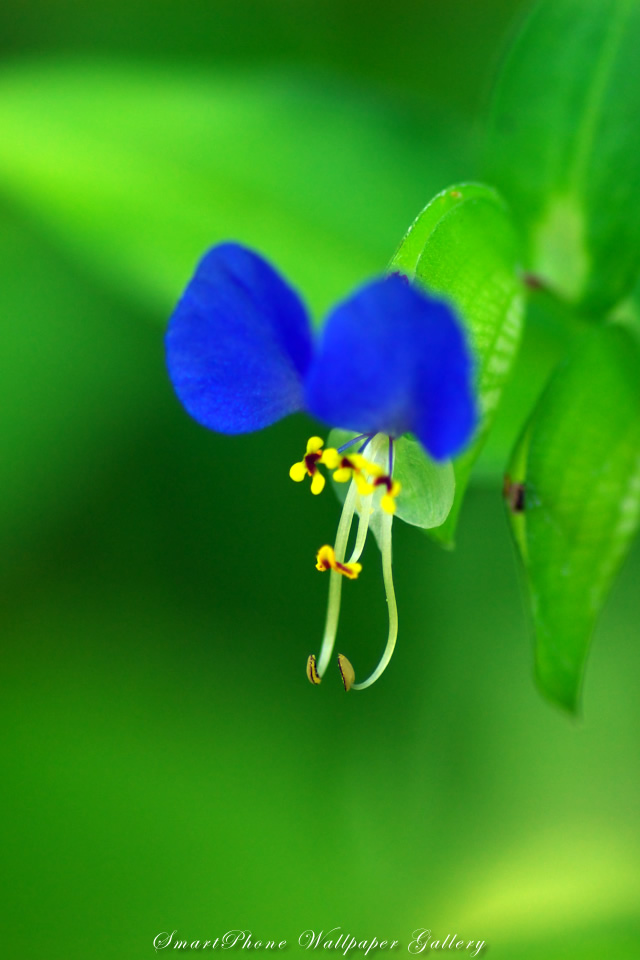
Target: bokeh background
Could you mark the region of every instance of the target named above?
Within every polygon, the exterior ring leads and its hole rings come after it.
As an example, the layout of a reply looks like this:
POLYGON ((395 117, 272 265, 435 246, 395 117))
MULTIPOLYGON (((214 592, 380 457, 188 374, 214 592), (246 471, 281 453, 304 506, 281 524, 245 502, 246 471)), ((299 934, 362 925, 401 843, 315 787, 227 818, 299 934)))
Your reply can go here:
MULTIPOLYGON (((481 175, 483 113, 500 57, 528 5, 510 0, 410 0, 401 6, 352 0, 112 0, 108 5, 65 0, 4 0, 0 10, 0 298, 2 314, 0 561, 2 580, 2 955, 26 960, 152 957, 155 934, 176 929, 183 939, 209 939, 235 927, 294 944, 302 930, 341 926, 357 936, 400 939, 402 954, 417 926, 485 941, 494 960, 637 958, 640 934, 639 734, 638 549, 631 555, 597 632, 585 690, 583 717, 573 722, 545 703, 533 687, 530 631, 501 502, 498 471, 510 427, 503 426, 464 508, 456 552, 445 553, 418 531, 395 525, 395 569, 402 630, 396 655, 383 680, 364 694, 345 696, 336 669, 317 690, 304 679, 304 661, 321 636, 327 586, 313 569, 314 550, 333 536, 339 512, 330 492, 317 499, 289 482, 288 470, 314 426, 300 416, 243 439, 214 436, 188 420, 172 395, 163 366, 162 334, 169 312, 201 251, 212 242, 232 236, 260 248, 302 289, 316 315, 365 277, 381 272, 412 218, 434 193, 455 180, 481 175)), ((346 589, 340 644, 362 674, 375 664, 386 637, 385 606, 375 547, 370 544, 363 578, 346 589)), ((533 395, 539 383, 518 384, 533 395)))

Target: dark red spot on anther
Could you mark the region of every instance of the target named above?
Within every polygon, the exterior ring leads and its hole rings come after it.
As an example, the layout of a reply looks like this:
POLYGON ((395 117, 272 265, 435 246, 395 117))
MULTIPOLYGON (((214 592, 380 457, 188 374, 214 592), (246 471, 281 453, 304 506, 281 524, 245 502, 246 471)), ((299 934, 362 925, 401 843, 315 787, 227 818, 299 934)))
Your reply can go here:
POLYGON ((317 470, 317 463, 321 458, 322 454, 319 452, 312 452, 314 453, 307 454, 304 458, 304 463, 307 470, 309 476, 313 476, 317 470))
POLYGON ((387 475, 385 475, 375 478, 373 485, 376 487, 383 485, 386 486, 387 492, 391 492, 392 486, 392 481, 391 477, 387 475))

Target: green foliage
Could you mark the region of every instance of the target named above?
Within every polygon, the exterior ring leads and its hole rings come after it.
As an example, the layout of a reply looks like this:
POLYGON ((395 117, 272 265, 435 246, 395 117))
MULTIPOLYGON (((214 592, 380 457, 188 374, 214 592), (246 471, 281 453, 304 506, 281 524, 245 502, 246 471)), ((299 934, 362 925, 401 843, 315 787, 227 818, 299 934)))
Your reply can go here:
POLYGON ((499 489, 512 449, 520 436, 522 429, 552 372, 565 355, 581 325, 571 317, 551 312, 548 304, 534 296, 528 298, 523 335, 510 378, 505 384, 501 400, 485 444, 473 469, 472 480, 477 484, 489 484, 495 489, 499 489))
POLYGON ((433 533, 443 543, 452 544, 459 511, 472 467, 486 439, 517 352, 521 334, 524 299, 522 285, 518 276, 518 243, 509 213, 494 190, 479 184, 458 184, 438 194, 417 218, 391 262, 390 269, 402 271, 429 290, 448 298, 463 321, 471 342, 477 363, 476 381, 481 420, 473 444, 455 463, 456 493, 453 506, 445 524, 433 533))
POLYGON ((507 418, 498 416, 499 451, 513 429, 528 403, 535 409, 512 457, 512 481, 524 483, 524 502, 519 503, 517 485, 506 495, 511 506, 524 509, 511 515, 511 527, 525 564, 536 633, 536 668, 540 686, 547 696, 571 710, 576 709, 587 652, 595 621, 636 527, 640 412, 637 389, 640 368, 633 338, 612 322, 637 331, 637 309, 632 296, 640 267, 640 126, 640 92, 635 69, 640 34, 640 7, 632 0, 542 0, 533 12, 508 56, 492 102, 486 175, 506 195, 525 241, 525 262, 535 294, 537 319, 546 316, 550 351, 530 351, 532 326, 525 333, 525 350, 514 382, 507 390, 507 418), (610 324, 583 343, 585 324, 610 324), (537 405, 534 397, 549 374, 554 361, 559 364, 537 405))
POLYGON ((548 697, 572 711, 576 708, 590 635, 611 583, 637 529, 640 516, 640 351, 634 339, 621 328, 606 327, 589 333, 551 379, 514 454, 508 477, 513 485, 508 493, 513 531, 527 573, 536 632, 536 665, 539 684, 548 697))
POLYGON ((5 69, 0 79, 0 189, 46 226, 47 230, 100 279, 146 308, 153 307, 162 323, 203 251, 217 240, 232 238, 256 247, 277 263, 316 310, 323 311, 368 275, 382 272, 391 245, 426 189, 436 190, 446 174, 445 157, 454 150, 463 152, 451 123, 430 122, 428 136, 387 109, 340 87, 275 74, 214 74, 203 71, 59 61, 5 69))
POLYGON ((640 5, 633 0, 542 0, 510 53, 495 94, 488 144, 486 177, 503 191, 524 229, 528 245, 527 266, 566 299, 599 316, 629 292, 635 281, 640 259, 640 87, 637 74, 637 58, 640 45, 640 5))
MULTIPOLYGON (((168 926, 192 940, 247 925, 256 937, 287 938, 286 960, 297 960, 299 932, 342 924, 357 937, 399 937, 402 954, 415 927, 486 939, 489 960, 638 960, 640 896, 637 750, 640 728, 635 678, 640 670, 637 630, 640 550, 632 553, 604 617, 588 690, 588 721, 577 730, 547 707, 529 679, 529 654, 499 489, 508 455, 550 377, 585 327, 581 318, 537 292, 530 297, 521 345, 485 446, 475 466, 455 555, 443 555, 414 530, 396 523, 394 563, 402 629, 392 668, 367 696, 345 695, 337 671, 316 691, 304 681, 304 659, 321 634, 327 582, 314 568, 314 551, 335 531, 336 507, 329 492, 316 499, 286 476, 305 428, 296 417, 248 437, 221 437, 200 429, 175 404, 164 369, 160 329, 203 247, 229 236, 261 247, 320 312, 366 276, 381 271, 414 212, 446 183, 478 175, 454 130, 460 118, 434 119, 429 102, 462 103, 464 130, 512 19, 529 0, 415 0, 400 7, 329 1, 295 6, 288 0, 222 1, 113 0, 109 5, 7 0, 0 5, 0 190, 1 426, 0 525, 3 591, 2 728, 3 913, 12 919, 2 937, 3 956, 19 958, 126 960, 154 954, 151 937, 168 926), (301 79, 320 64, 325 71, 316 84, 301 79), (403 91, 418 98, 418 111, 398 100, 403 91), (77 62, 63 64, 60 51, 79 51, 77 62)), ((357 665, 375 664, 387 624, 378 561, 370 544, 362 577, 346 586, 340 633, 357 665)), ((584 0, 558 42, 558 56, 571 49, 592 0, 584 0)), ((632 301, 615 306, 617 319, 638 330, 640 311, 632 301)), ((623 210, 616 229, 627 235, 634 225, 623 210)), ((612 278, 630 251, 611 257, 612 278)))
MULTIPOLYGON (((7 357, 29 354, 27 381, 5 380, 10 395, 20 398, 28 381, 38 385, 21 416, 6 421, 5 438, 17 468, 5 485, 6 522, 34 510, 35 490, 55 492, 58 466, 72 453, 54 440, 62 422, 88 438, 81 450, 98 457, 113 387, 108 358, 117 351, 121 406, 133 405, 146 383, 134 360, 141 345, 128 331, 111 338, 111 306, 96 312, 90 345, 79 349, 76 333, 85 311, 83 300, 99 283, 107 287, 106 305, 123 300, 163 319, 201 252, 214 241, 230 236, 262 249, 300 289, 318 315, 364 277, 380 272, 388 246, 418 198, 450 177, 451 156, 464 157, 455 123, 430 120, 427 132, 338 85, 296 80, 284 73, 255 74, 57 60, 6 67, 0 79, 0 188, 14 210, 27 214, 89 277, 67 280, 64 295, 49 297, 64 272, 57 263, 50 270, 48 248, 37 259, 34 310, 7 342, 7 357), (59 398, 49 424, 37 411, 39 394, 59 398), (41 487, 24 482, 47 464, 41 487), (76 404, 75 394, 88 391, 91 402, 76 404), (28 343, 36 340, 47 349, 29 353, 28 343)), ((582 337, 585 318, 638 328, 634 291, 640 259, 639 87, 635 82, 634 59, 640 35, 640 9, 630 0, 542 0, 528 20, 506 63, 494 97, 488 141, 488 179, 503 193, 479 183, 460 183, 437 194, 417 219, 389 265, 450 301, 463 321, 474 351, 481 422, 471 447, 451 465, 436 468, 409 437, 396 444, 395 474, 403 486, 397 517, 425 529, 443 545, 452 545, 461 505, 473 468, 495 488, 515 439, 535 407, 529 436, 536 438, 544 412, 562 382, 568 411, 579 408, 585 384, 566 373, 578 363, 574 342, 582 337), (535 291, 524 327, 523 266, 535 291), (537 407, 538 399, 558 363, 560 370, 537 407)), ((590 565, 568 579, 579 586, 565 593, 557 586, 561 547, 543 550, 528 570, 538 634, 538 671, 546 693, 569 706, 575 703, 589 637, 617 561, 590 585, 589 602, 567 631, 565 612, 584 590, 590 565)), ((3 251, 8 277, 2 292, 7 314, 19 310, 18 264, 32 240, 3 251)), ((528 565, 539 522, 527 498, 525 514, 513 521, 528 565)), ((552 462, 543 442, 533 461, 530 446, 518 446, 518 465, 526 448, 527 490, 552 462)), ((623 353, 607 347, 609 375, 627 383, 623 353)), ((550 482, 544 488, 544 516, 566 509, 550 482)), ((618 560, 624 545, 617 540, 608 547, 618 560)), ((551 418, 558 432, 565 418, 551 418)), ((579 461, 580 444, 570 451, 579 461)))
POLYGON ((2 268, 0 311, 3 319, 0 431, 4 462, 11 466, 0 473, 0 535, 4 545, 0 568, 10 561, 13 549, 24 550, 33 534, 55 514, 81 501, 96 484, 104 483, 103 475, 121 418, 128 421, 131 433, 153 410, 163 392, 168 398, 168 388, 157 384, 154 329, 140 322, 138 314, 127 314, 101 290, 81 276, 21 222, 0 207, 0 261, 2 268))

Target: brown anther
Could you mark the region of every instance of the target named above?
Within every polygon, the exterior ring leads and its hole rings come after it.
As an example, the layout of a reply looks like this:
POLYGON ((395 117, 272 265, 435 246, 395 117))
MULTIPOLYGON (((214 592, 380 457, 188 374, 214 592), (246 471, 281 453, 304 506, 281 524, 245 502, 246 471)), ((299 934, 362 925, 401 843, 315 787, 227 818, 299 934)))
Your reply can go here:
POLYGON ((355 681, 355 672, 351 663, 343 654, 338 654, 338 663, 344 686, 345 691, 349 692, 355 681))
POLYGON ((315 655, 311 654, 308 658, 306 668, 307 679, 314 685, 319 685, 321 682, 321 678, 317 671, 317 664, 315 655))

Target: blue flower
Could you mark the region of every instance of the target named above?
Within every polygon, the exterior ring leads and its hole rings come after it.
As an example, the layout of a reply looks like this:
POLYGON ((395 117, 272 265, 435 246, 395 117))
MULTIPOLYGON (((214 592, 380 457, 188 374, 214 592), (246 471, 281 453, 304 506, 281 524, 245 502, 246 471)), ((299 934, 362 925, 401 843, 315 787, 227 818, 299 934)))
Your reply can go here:
POLYGON ((339 663, 346 688, 361 689, 375 681, 389 661, 398 629, 391 575, 391 523, 401 485, 393 479, 393 442, 410 431, 434 461, 444 461, 458 454, 470 440, 476 421, 471 358, 461 326, 448 304, 428 296, 397 275, 371 281, 331 311, 317 340, 313 335, 307 311, 299 296, 260 255, 235 243, 224 243, 207 251, 172 315, 166 337, 168 372, 178 397, 190 416, 214 431, 232 435, 261 429, 301 409, 323 422, 358 434, 340 449, 325 448, 322 438, 311 437, 301 460, 289 470, 294 481, 310 476, 312 492, 320 493, 325 482, 320 466, 333 471, 336 482, 350 481, 335 546, 323 546, 317 554, 317 568, 331 571, 330 598, 323 647, 318 661, 311 655, 306 669, 311 682, 319 683, 331 655, 337 628, 342 579, 356 579, 361 569, 359 562, 371 516, 376 524, 390 615, 389 640, 380 664, 367 680, 356 685, 350 661, 340 654, 339 663), (348 562, 344 560, 353 516, 357 511, 361 520, 355 547, 348 562), (361 444, 356 453, 345 452, 354 443, 361 444))

